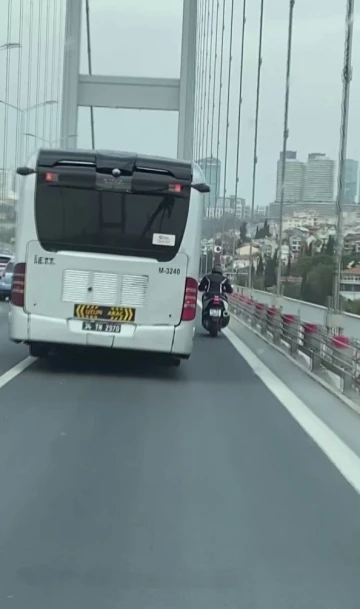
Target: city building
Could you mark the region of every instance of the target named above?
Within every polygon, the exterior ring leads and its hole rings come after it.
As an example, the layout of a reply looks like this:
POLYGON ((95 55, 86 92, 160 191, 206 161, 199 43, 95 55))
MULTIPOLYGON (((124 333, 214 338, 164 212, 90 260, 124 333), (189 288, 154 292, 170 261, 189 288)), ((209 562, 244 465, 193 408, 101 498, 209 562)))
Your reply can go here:
MULTIPOLYGON (((286 154, 284 187, 284 201, 295 203, 302 200, 303 195, 305 172, 305 163, 297 159, 297 151, 287 151, 286 154)), ((276 194, 276 201, 281 201, 282 176, 282 168, 283 154, 281 151, 280 157, 277 163, 276 194)))
MULTIPOLYGON (((335 201, 327 202, 326 201, 308 202, 300 201, 296 203, 288 203, 286 206, 286 213, 290 215, 301 211, 307 214, 315 214, 319 217, 323 217, 329 215, 335 215, 336 209, 335 201)), ((275 202, 269 204, 268 209, 268 219, 278 219, 280 212, 280 203, 275 201, 275 202)), ((357 208, 358 210, 360 206, 349 205, 344 206, 344 211, 353 211, 357 208)))
POLYGON ((358 182, 359 166, 358 161, 351 159, 346 159, 345 164, 344 194, 344 204, 354 204, 356 199, 358 187, 358 182))
POLYGON ((0 168, 0 199, 1 203, 5 203, 4 202, 8 195, 9 186, 8 179, 8 172, 5 168, 0 168))
POLYGON ((360 233, 358 229, 356 229, 356 225, 352 229, 344 231, 344 253, 348 254, 355 253, 360 253, 360 233))
POLYGON ((312 153, 308 155, 308 160, 306 166, 303 202, 332 202, 334 199, 334 187, 335 165, 335 161, 329 158, 324 153, 312 153))
POLYGON ((216 205, 212 205, 205 207, 204 213, 205 217, 210 218, 220 218, 224 215, 236 215, 237 218, 244 219, 247 217, 247 210, 245 199, 238 197, 236 204, 235 195, 228 196, 230 197, 225 197, 225 202, 222 197, 218 199, 216 205))
POLYGON ((343 271, 341 275, 340 288, 340 293, 342 297, 348 300, 360 300, 360 266, 356 266, 352 268, 348 268, 343 271))
POLYGON ((218 159, 213 157, 209 157, 196 161, 201 168, 204 173, 206 180, 210 187, 210 192, 205 197, 205 207, 215 207, 216 202, 220 196, 221 165, 221 161, 218 159))

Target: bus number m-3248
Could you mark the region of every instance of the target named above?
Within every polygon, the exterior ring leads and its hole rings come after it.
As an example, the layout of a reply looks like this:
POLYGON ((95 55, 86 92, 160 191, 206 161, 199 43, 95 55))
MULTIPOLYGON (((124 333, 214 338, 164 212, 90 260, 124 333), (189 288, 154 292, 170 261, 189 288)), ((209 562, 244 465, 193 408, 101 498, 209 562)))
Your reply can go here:
POLYGON ((180 268, 172 267, 159 267, 159 272, 160 274, 173 275, 180 275, 180 268))

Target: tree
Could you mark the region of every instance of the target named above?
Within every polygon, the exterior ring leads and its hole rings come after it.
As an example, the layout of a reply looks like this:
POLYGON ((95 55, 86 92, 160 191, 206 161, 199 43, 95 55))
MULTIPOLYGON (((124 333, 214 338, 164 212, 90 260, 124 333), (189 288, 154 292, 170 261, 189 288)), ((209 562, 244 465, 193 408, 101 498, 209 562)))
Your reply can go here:
MULTIPOLYGON (((256 270, 253 263, 251 265, 251 286, 249 284, 249 287, 252 287, 254 286, 254 278, 256 275, 256 270)), ((248 274, 248 282, 250 281, 250 277, 248 274)), ((250 270, 250 267, 249 268, 250 270)))
POLYGON ((264 271, 264 265, 262 256, 260 255, 258 259, 258 262, 256 271, 256 275, 258 276, 263 275, 264 271))
POLYGON ((264 285, 265 289, 273 287, 276 283, 277 278, 276 275, 276 261, 273 256, 273 258, 268 258, 268 259, 265 266, 264 279, 264 285))
POLYGON ((334 237, 330 235, 326 244, 324 253, 329 256, 334 256, 335 250, 335 242, 334 237))
POLYGON ((343 268, 347 268, 350 263, 354 262, 356 266, 360 264, 360 253, 355 253, 353 254, 347 254, 343 256, 342 262, 342 266, 343 268))
POLYGON ((247 224, 246 222, 242 222, 240 226, 240 239, 243 245, 247 240, 247 224))
POLYGON ((315 304, 326 306, 327 305, 328 297, 332 295, 333 281, 334 265, 327 265, 320 263, 315 266, 308 274, 303 289, 303 293, 304 299, 315 304))
POLYGON ((264 223, 264 228, 263 226, 264 232, 264 237, 271 237, 270 230, 267 219, 266 219, 264 223))
POLYGON ((289 252, 288 258, 286 270, 286 275, 288 278, 291 274, 291 255, 289 252))
POLYGON ((260 227, 256 226, 255 239, 259 239, 260 238, 259 235, 259 228, 260 227))
POLYGON ((0 231, 0 243, 1 241, 4 243, 9 244, 14 243, 15 233, 15 225, 14 227, 8 228, 1 228, 0 231))
POLYGON ((352 301, 349 301, 345 302, 345 307, 344 307, 346 311, 352 313, 356 315, 360 315, 360 300, 356 300, 352 301))
POLYGON ((305 241, 304 250, 304 255, 307 256, 311 257, 313 254, 313 242, 311 241, 310 243, 306 243, 305 241))

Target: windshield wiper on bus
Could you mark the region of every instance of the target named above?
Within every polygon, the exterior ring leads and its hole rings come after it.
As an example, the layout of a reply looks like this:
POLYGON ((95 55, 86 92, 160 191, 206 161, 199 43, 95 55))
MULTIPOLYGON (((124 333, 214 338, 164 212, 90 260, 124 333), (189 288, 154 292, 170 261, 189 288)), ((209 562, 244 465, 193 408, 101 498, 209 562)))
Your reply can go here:
POLYGON ((166 186, 158 187, 157 186, 145 185, 140 187, 132 186, 131 190, 131 194, 143 194, 141 193, 149 194, 147 193, 154 194, 161 193, 170 191, 169 190, 169 185, 167 184, 166 186))
POLYGON ((170 218, 175 204, 175 198, 172 196, 170 202, 168 196, 165 196, 153 213, 150 217, 142 233, 142 238, 144 238, 151 229, 155 221, 162 212, 162 216, 161 223, 167 211, 168 214, 168 218, 170 218))
MULTIPOLYGON (((144 186, 140 188, 132 187, 132 193, 136 194, 140 194, 141 192, 152 193, 160 193, 168 190, 169 188, 168 186, 160 187, 162 188, 150 186, 144 186)), ((202 194, 210 193, 210 188, 208 184, 204 183, 199 184, 191 184, 190 186, 202 194)))

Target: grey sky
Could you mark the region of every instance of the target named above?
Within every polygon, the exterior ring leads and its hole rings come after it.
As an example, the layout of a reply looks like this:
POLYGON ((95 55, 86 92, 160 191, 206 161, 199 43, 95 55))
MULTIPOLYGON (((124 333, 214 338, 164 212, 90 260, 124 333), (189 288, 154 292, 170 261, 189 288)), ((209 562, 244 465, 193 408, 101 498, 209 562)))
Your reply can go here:
MULTIPOLYGON (((308 152, 315 151, 324 152, 337 159, 339 136, 341 87, 341 72, 343 57, 345 0, 297 0, 295 6, 293 65, 291 84, 290 129, 289 148, 298 150, 299 157, 305 158, 308 152)), ((180 65, 182 0, 115 0, 92 0, 93 72, 125 75, 178 77, 180 65)), ((288 0, 265 0, 265 11, 262 82, 260 115, 258 180, 256 203, 261 205, 274 199, 276 163, 282 143, 282 128, 288 9, 288 0)), ((177 114, 97 109, 95 113, 96 121, 96 144, 100 147, 140 150, 148 153, 176 155, 177 114)), ((246 38, 241 155, 240 194, 250 201, 257 57, 259 0, 251 0, 248 4, 248 17, 246 38)), ((234 192, 237 101, 242 2, 238 1, 236 7, 234 38, 229 158, 227 193, 234 192)), ((360 159, 360 141, 358 111, 360 104, 360 7, 356 15, 353 57, 353 74, 348 152, 349 157, 360 159)), ((88 110, 80 109, 80 146, 90 145, 88 110)), ((4 57, 0 57, 0 89, 2 97, 4 88, 4 57)), ((0 20, 0 42, 6 40, 6 18, 0 20)), ((225 116, 223 116, 220 156, 223 157, 225 116)), ((87 70, 83 52, 83 71, 87 70)), ((225 94, 222 105, 225 111, 225 94)), ((225 50, 228 57, 228 43, 225 50)))

